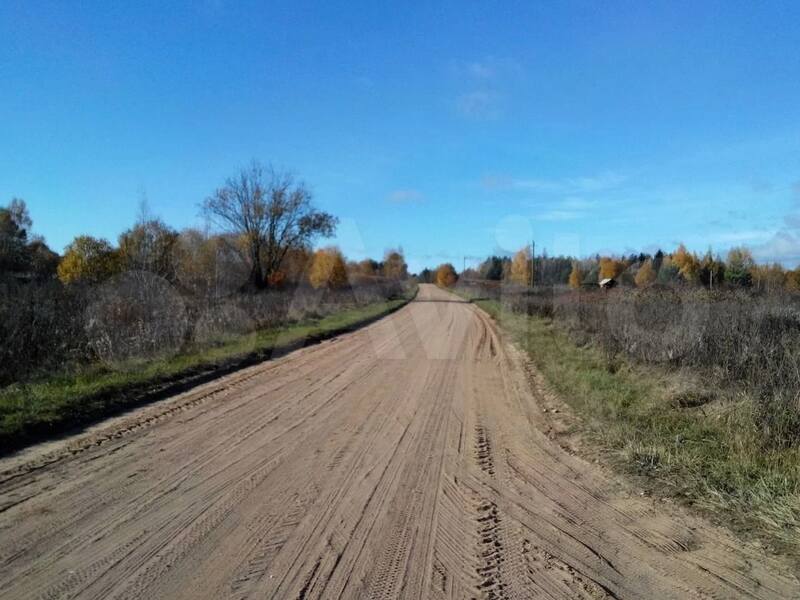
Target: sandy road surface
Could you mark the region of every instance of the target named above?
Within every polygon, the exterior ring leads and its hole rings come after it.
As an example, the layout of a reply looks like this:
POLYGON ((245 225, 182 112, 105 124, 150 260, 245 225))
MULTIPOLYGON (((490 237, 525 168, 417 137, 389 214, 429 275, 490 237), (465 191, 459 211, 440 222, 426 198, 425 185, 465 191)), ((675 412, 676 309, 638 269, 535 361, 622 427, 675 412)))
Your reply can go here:
POLYGON ((543 414, 513 351, 505 347, 487 318, 474 307, 426 285, 414 303, 365 329, 248 369, 108 423, 83 436, 0 463, 0 598, 512 598, 798 598, 800 587, 793 576, 715 528, 679 512, 657 509, 651 500, 628 494, 593 466, 568 454, 541 432, 543 414))

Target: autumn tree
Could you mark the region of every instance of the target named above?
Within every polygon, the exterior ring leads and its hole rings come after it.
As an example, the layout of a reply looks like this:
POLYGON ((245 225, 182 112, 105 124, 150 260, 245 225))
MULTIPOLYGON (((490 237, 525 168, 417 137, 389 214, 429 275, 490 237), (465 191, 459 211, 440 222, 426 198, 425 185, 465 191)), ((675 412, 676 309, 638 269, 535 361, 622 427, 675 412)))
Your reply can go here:
POLYGON ((148 271, 169 279, 175 279, 175 269, 174 256, 179 236, 178 232, 164 224, 160 219, 148 218, 142 218, 132 228, 127 230, 120 235, 118 241, 119 252, 123 267, 127 270, 139 270, 148 271))
POLYGON ((402 280, 408 277, 407 267, 402 250, 403 249, 392 249, 386 251, 383 263, 383 275, 390 279, 402 280))
POLYGON ((626 263, 624 261, 608 257, 602 257, 599 261, 599 278, 602 282, 603 279, 617 279, 627 267, 626 263))
POLYGON ((333 247, 319 249, 314 253, 311 266, 309 273, 309 281, 314 288, 328 287, 333 289, 344 287, 347 283, 347 274, 345 261, 340 249, 333 247))
POLYGON ((180 233, 173 247, 171 261, 176 280, 183 289, 199 295, 225 296, 239 290, 249 275, 249 268, 231 240, 219 235, 210 235, 196 229, 186 229, 180 233))
POLYGON ((99 283, 120 271, 120 260, 117 251, 104 239, 100 239, 89 236, 77 236, 67 247, 57 269, 59 279, 64 283, 99 283))
POLYGON ((531 273, 532 265, 530 248, 526 246, 515 254, 511 262, 509 279, 514 283, 527 286, 532 284, 532 278, 531 273))
POLYGON ((458 281, 458 276, 455 269, 451 263, 444 263, 437 268, 436 275, 436 284, 441 287, 452 287, 458 281))
POLYGON ((257 288, 264 287, 269 276, 279 268, 290 249, 309 245, 316 237, 329 237, 334 233, 337 219, 331 215, 314 208, 308 188, 288 173, 278 171, 270 167, 266 169, 254 161, 251 166, 230 178, 203 203, 204 211, 218 226, 242 239, 244 243, 242 251, 250 266, 249 284, 257 288))
POLYGON ((697 281, 699 277, 701 266, 699 261, 695 255, 689 252, 683 244, 680 244, 678 248, 673 254, 671 258, 672 262, 677 268, 682 278, 686 281, 692 283, 697 281))
POLYGON ((653 268, 651 260, 646 260, 638 270, 635 276, 635 283, 637 287, 646 287, 655 282, 657 274, 653 268))
POLYGON ((302 281, 310 268, 313 257, 313 252, 305 246, 301 246, 288 250, 280 266, 280 271, 283 275, 283 281, 292 284, 296 284, 302 281))
POLYGON ((764 291, 768 293, 780 289, 785 286, 786 278, 786 273, 780 264, 774 263, 770 265, 755 265, 750 269, 753 287, 760 291, 764 291))
POLYGON ((583 280, 583 274, 579 264, 577 261, 574 261, 572 267, 569 277, 568 282, 570 287, 574 289, 580 288, 583 280))
POLYGON ((679 268, 673 262, 669 255, 662 258, 661 266, 658 270, 657 281, 662 284, 670 284, 679 281, 681 277, 679 268))
POLYGON ((786 272, 786 278, 785 285, 788 290, 798 292, 800 291, 800 267, 786 272))

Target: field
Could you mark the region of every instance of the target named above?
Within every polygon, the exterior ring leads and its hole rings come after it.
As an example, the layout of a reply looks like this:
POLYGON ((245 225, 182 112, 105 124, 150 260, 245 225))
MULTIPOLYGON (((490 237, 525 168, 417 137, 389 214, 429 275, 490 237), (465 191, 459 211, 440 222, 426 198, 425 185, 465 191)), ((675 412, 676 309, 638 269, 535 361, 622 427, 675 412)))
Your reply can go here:
POLYGON ((699 508, 719 522, 727 523, 744 538, 759 537, 771 548, 800 557, 800 449, 797 426, 797 372, 794 368, 800 340, 796 334, 798 314, 795 299, 722 294, 701 297, 694 291, 653 293, 635 298, 636 291, 620 290, 611 293, 550 291, 534 294, 491 286, 462 284, 460 290, 495 318, 529 356, 552 390, 567 402, 583 424, 574 427, 590 431, 593 442, 606 449, 609 460, 621 470, 636 477, 651 493, 676 499, 699 508))

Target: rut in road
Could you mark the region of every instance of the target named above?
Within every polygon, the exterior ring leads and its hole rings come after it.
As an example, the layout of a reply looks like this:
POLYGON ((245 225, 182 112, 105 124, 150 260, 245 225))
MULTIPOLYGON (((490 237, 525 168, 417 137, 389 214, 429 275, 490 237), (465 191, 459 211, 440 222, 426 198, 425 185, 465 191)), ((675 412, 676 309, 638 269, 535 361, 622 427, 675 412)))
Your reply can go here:
POLYGON ((633 495, 593 466, 563 450, 543 433, 541 408, 517 357, 480 310, 432 286, 422 286, 417 301, 364 329, 239 372, 102 425, 79 437, 0 461, 0 598, 19 598, 506 598, 656 598, 661 599, 800 598, 799 580, 779 564, 693 516, 633 495))

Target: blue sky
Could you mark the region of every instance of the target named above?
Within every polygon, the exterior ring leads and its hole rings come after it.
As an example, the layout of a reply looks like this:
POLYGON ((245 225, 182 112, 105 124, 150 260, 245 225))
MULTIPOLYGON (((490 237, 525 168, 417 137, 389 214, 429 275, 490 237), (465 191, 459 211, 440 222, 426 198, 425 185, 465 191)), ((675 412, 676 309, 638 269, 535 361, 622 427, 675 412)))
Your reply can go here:
POLYGON ((56 3, 4 1, 0 13, 0 202, 18 196, 28 201, 35 227, 59 252, 79 232, 113 239, 134 221, 140 199, 146 196, 151 210, 176 228, 203 225, 197 204, 227 177, 253 158, 295 171, 312 187, 318 205, 343 219, 337 241, 349 256, 381 255, 386 247, 402 245, 413 268, 516 249, 531 237, 550 253, 591 254, 673 248, 680 240, 699 252, 744 243, 754 248, 759 258, 796 264, 800 251, 800 2, 638 2, 404 3, 393 8, 378 2, 280 2, 56 3))

